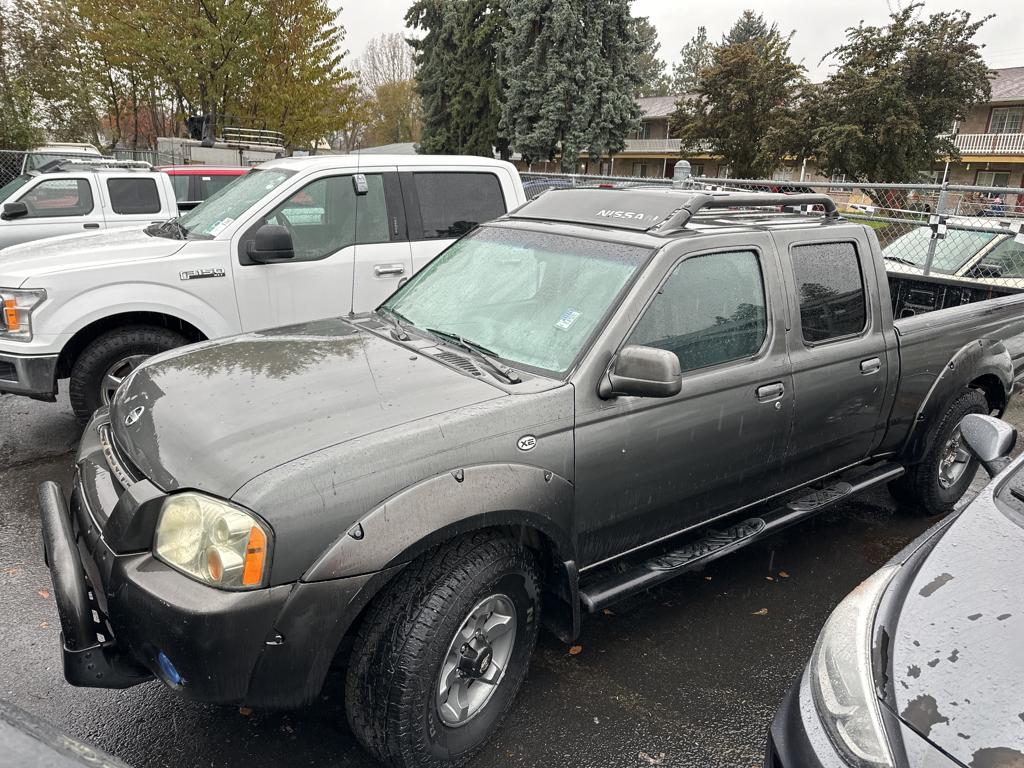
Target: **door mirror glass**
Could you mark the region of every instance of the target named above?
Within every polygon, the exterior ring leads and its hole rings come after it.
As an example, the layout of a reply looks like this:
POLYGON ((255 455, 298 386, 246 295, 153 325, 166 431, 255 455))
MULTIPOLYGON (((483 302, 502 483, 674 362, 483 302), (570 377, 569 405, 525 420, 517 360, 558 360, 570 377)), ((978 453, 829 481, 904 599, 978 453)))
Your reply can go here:
POLYGON ((599 393, 601 397, 607 399, 618 395, 644 397, 671 397, 679 393, 682 387, 680 362, 678 356, 673 352, 653 347, 634 345, 626 345, 620 352, 611 365, 607 375, 602 382, 599 393))
POLYGON ((23 202, 4 203, 2 214, 0 217, 5 220, 12 220, 18 218, 23 217, 28 215, 28 206, 23 202))
POLYGON ((247 254, 252 261, 259 263, 272 263, 290 260, 294 258, 294 248, 291 233, 285 226, 269 224, 265 224, 258 228, 253 239, 248 243, 247 254))
POLYGON ((994 476, 1003 470, 1009 463, 1009 456, 1016 444, 1017 432, 1011 425, 994 417, 978 414, 968 414, 961 422, 960 428, 964 441, 970 450, 981 462, 990 475, 994 476))

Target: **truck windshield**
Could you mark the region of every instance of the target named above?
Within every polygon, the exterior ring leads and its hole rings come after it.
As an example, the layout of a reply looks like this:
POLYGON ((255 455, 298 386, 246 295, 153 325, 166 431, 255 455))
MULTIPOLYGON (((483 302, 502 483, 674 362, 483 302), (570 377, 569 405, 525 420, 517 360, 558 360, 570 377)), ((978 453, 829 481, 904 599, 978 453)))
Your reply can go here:
POLYGON ((6 201, 13 196, 15 192, 25 185, 32 177, 28 173, 15 178, 0 188, 0 204, 6 201))
MULTIPOLYGON (((957 272, 996 236, 992 233, 948 228, 945 238, 936 241, 936 248, 931 269, 938 273, 952 274, 957 272)), ((921 226, 910 231, 893 241, 883 249, 883 254, 886 259, 907 265, 924 268, 933 231, 927 226, 921 226)))
POLYGON ((405 324, 448 337, 455 335, 511 364, 560 375, 570 369, 588 341, 652 251, 642 247, 497 226, 480 228, 445 250, 380 308, 405 324))
POLYGON ((276 169, 256 169, 240 177, 211 196, 201 204, 178 219, 178 223, 184 228, 188 237, 202 239, 212 239, 291 176, 295 171, 276 169))

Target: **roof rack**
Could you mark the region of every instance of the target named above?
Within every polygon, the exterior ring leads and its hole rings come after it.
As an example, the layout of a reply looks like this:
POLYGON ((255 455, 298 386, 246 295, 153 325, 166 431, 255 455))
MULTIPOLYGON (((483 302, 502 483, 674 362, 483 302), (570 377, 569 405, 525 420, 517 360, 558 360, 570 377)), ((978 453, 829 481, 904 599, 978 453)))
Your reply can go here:
POLYGON ((699 212, 709 209, 779 207, 790 209, 822 207, 826 218, 838 218, 838 210, 832 198, 819 194, 796 194, 764 193, 635 188, 597 189, 593 188, 550 189, 507 215, 511 218, 561 222, 660 234, 681 230, 699 212))
POLYGON ((41 166, 37 169, 40 173, 49 173, 72 170, 98 170, 106 168, 123 169, 152 170, 152 165, 146 161, 128 160, 122 160, 111 158, 100 158, 96 159, 56 159, 41 166))

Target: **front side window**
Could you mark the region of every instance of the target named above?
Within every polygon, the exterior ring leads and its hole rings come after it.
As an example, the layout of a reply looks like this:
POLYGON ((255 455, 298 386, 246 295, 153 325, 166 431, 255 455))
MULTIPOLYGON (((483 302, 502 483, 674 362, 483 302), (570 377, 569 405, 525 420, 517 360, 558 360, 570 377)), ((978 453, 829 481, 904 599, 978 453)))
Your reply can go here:
POLYGON ((161 209, 161 202, 155 178, 112 178, 107 180, 107 187, 113 213, 121 215, 135 215, 159 213, 161 209))
POLYGON ((413 175, 414 184, 417 194, 422 227, 422 236, 426 239, 442 239, 459 237, 485 222, 495 219, 506 212, 505 202, 498 179, 491 173, 435 172, 418 172, 413 175))
POLYGON ((767 334, 767 317, 764 284, 757 255, 750 251, 735 251, 692 257, 679 264, 656 296, 631 334, 627 343, 660 348, 676 353, 683 372, 753 356, 761 347, 767 334))
POLYGON ((996 108, 992 110, 990 133, 1020 133, 1024 127, 1024 106, 1016 106, 1014 107, 996 108))
POLYGON ((255 170, 239 178, 236 183, 227 186, 181 217, 178 221, 189 237, 201 239, 211 239, 217 236, 236 220, 270 194, 294 174, 294 171, 272 168, 265 170, 255 170))
POLYGON ((865 291, 857 251, 854 245, 848 242, 818 243, 794 246, 791 251, 792 261, 800 305, 801 324, 804 341, 811 343, 818 343, 858 334, 865 328, 867 319, 865 291))
POLYGON ((24 174, 14 178, 6 184, 0 187, 0 204, 12 197, 13 195, 33 178, 32 175, 24 174))
POLYGON ((28 209, 28 216, 32 218, 42 218, 86 215, 93 210, 93 198, 89 182, 84 179, 51 179, 39 183, 23 195, 18 201, 25 203, 28 209))
POLYGON ((352 175, 325 177, 312 182, 293 194, 251 227, 243 241, 243 254, 245 241, 253 236, 257 228, 265 223, 283 226, 291 233, 295 254, 294 261, 311 261, 324 258, 344 248, 360 243, 388 242, 389 238, 388 215, 383 176, 379 174, 366 174, 368 194, 356 195, 352 175))
POLYGON ((486 348, 511 364, 561 374, 569 370, 592 336, 651 253, 647 248, 498 226, 480 228, 442 252, 382 306, 415 328, 453 333, 486 348))

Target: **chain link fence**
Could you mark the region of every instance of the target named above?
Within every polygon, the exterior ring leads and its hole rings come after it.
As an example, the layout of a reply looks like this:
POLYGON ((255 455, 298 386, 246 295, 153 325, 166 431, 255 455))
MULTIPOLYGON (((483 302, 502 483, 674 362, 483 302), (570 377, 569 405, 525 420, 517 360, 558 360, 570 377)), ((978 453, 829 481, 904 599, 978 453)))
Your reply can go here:
MULTIPOLYGON (((1004 188, 955 185, 861 184, 837 182, 755 180, 697 177, 674 186, 682 189, 820 193, 831 195, 845 218, 871 226, 879 240, 890 275, 970 289, 971 300, 978 300, 980 292, 996 295, 1024 290, 1024 188, 1004 188)), ((673 188, 673 179, 563 174, 526 173, 521 173, 528 198, 532 198, 549 189, 580 188, 673 188)))

